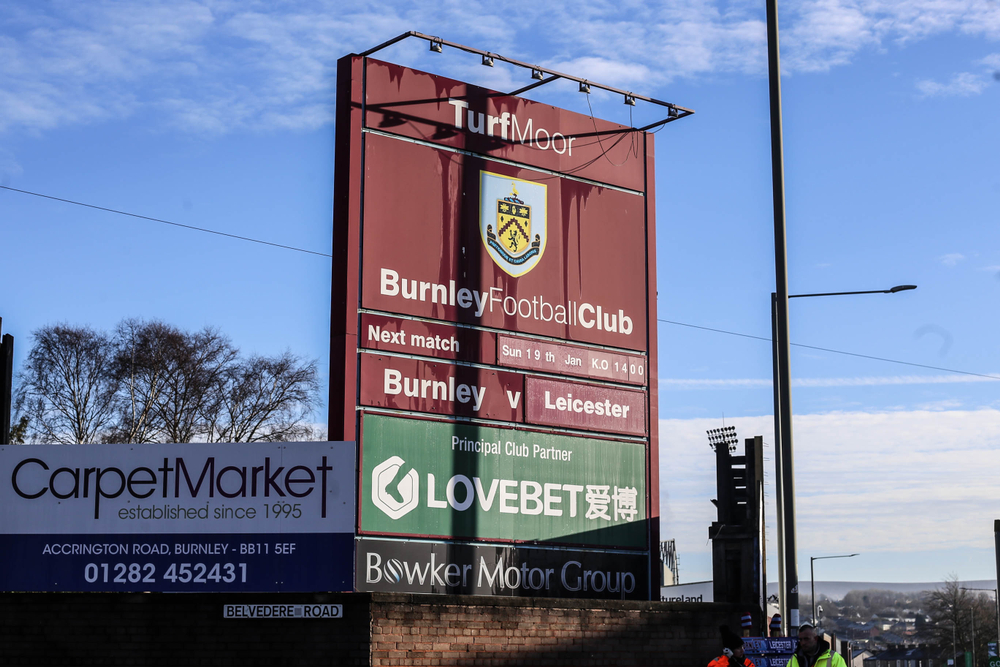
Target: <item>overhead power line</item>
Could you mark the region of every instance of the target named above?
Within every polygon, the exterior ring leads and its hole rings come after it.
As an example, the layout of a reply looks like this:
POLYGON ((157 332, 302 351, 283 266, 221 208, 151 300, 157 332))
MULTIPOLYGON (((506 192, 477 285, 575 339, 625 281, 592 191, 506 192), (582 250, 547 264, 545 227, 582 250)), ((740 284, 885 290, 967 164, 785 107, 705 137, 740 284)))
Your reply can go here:
POLYGON ((80 206, 153 222, 245 241, 329 258, 333 255, 310 250, 271 242, 263 240, 175 222, 100 206, 6 186, 0 185, 2 189, 47 199, 80 206))
MULTIPOLYGON (((330 258, 331 254, 319 252, 258 239, 180 223, 86 203, 6 186, 0 184, 0 189, 116 214, 190 230, 197 231, 278 248, 330 258)), ((789 343, 793 346, 820 351, 928 369, 998 380, 1000 376, 972 372, 911 362, 796 343, 789 343)), ((763 341, 771 342, 770 338, 658 318, 658 322, 763 341)))
MULTIPOLYGON (((978 377, 1000 380, 1000 376, 960 370, 874 356, 797 343, 789 343, 793 346, 820 351, 910 366, 978 377)), ((730 335, 753 339, 771 343, 771 338, 685 323, 658 318, 657 321, 669 324, 730 335)))

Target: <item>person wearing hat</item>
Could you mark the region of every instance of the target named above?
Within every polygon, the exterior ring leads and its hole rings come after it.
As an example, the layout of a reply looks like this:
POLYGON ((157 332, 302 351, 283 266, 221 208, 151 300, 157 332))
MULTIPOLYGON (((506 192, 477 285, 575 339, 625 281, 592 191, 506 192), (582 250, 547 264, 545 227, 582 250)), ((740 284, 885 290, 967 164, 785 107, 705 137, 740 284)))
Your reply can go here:
POLYGON ((744 655, 743 640, 729 629, 729 626, 720 626, 720 632, 722 636, 723 650, 723 655, 716 658, 709 663, 708 667, 754 667, 753 663, 744 655))
POLYGON ((846 667, 846 663, 843 657, 832 650, 829 643, 825 640, 818 638, 814 626, 804 623, 798 630, 798 647, 786 667, 846 667))
POLYGON ((779 613, 775 613, 770 619, 769 630, 769 636, 773 638, 782 636, 781 631, 781 616, 779 613))

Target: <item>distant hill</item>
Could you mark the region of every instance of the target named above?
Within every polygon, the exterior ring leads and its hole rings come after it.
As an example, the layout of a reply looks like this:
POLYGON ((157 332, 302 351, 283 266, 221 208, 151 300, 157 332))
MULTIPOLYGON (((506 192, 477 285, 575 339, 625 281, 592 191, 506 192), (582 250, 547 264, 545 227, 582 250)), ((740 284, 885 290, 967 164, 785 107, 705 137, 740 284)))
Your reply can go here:
MULTIPOLYGON (((853 590, 886 590, 902 593, 910 593, 935 590, 943 586, 943 582, 903 583, 875 582, 850 582, 822 581, 816 580, 815 587, 817 598, 824 596, 834 600, 841 600, 849 592, 853 590)), ((972 580, 959 582, 961 586, 971 588, 995 589, 997 585, 996 580, 972 580)), ((810 579, 800 577, 799 584, 799 595, 808 598, 810 595, 810 579)), ((770 582, 768 586, 768 595, 777 594, 779 585, 775 582, 770 582)))

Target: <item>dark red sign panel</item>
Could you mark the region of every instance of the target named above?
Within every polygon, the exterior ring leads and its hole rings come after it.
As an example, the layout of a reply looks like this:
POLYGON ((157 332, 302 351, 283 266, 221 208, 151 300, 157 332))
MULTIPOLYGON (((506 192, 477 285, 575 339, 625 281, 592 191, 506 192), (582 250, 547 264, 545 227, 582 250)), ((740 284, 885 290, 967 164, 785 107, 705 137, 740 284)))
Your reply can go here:
POLYGON ((525 380, 525 418, 528 423, 561 427, 575 428, 640 436, 646 435, 646 403, 645 392, 593 385, 558 381, 528 376, 525 380))
POLYGON ((638 191, 645 190, 645 164, 636 148, 639 133, 631 128, 529 100, 505 95, 469 84, 368 58, 366 74, 366 126, 383 131, 543 168, 638 191))
MULTIPOLYGON (((587 441, 581 432, 634 437, 645 464, 631 467, 644 481, 636 499, 646 511, 647 544, 658 544, 658 449, 657 440, 655 222, 653 136, 617 124, 361 56, 347 56, 338 62, 331 344, 330 438, 359 441, 359 456, 372 455, 379 443, 359 438, 362 419, 373 411, 395 410, 405 425, 430 415, 526 424, 540 437, 587 441)), ((396 490, 379 500, 389 508, 387 522, 404 509, 406 483, 391 480, 396 490)), ((428 440, 418 436, 406 439, 406 460, 428 451, 428 440)), ((455 419, 430 420, 451 427, 455 419)))
POLYGON ((361 330, 360 345, 365 348, 470 362, 493 364, 496 359, 496 333, 447 324, 422 321, 364 312, 361 319, 361 330))
POLYGON ((363 235, 362 305, 366 308, 636 350, 646 350, 646 263, 638 260, 646 254, 644 197, 420 145, 370 134, 366 142, 365 225, 363 235))
POLYGON ((627 355, 604 350, 536 340, 500 334, 496 341, 496 365, 588 378, 614 380, 628 384, 644 385, 646 381, 645 358, 637 355, 627 355))
POLYGON ((524 390, 524 378, 521 374, 464 366, 365 353, 361 355, 360 404, 369 406, 446 415, 453 415, 518 422, 523 420, 524 390))

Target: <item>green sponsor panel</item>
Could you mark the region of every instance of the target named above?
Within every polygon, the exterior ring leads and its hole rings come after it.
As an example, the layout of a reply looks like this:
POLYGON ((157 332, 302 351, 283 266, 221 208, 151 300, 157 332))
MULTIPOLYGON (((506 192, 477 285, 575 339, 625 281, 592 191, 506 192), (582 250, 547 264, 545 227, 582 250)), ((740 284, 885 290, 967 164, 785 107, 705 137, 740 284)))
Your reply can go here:
POLYGON ((361 531, 370 533, 527 541, 645 549, 646 543, 645 445, 465 424, 446 423, 364 414, 362 424, 361 531))

